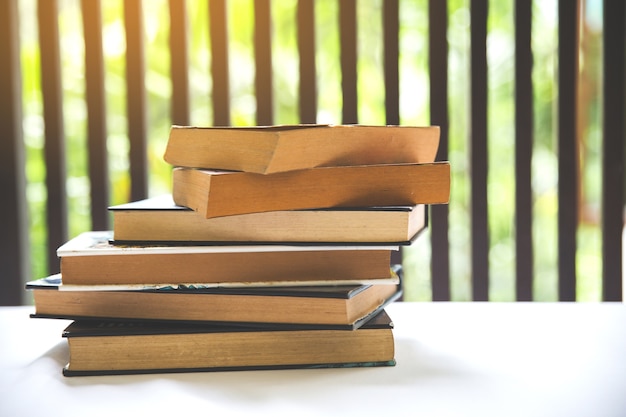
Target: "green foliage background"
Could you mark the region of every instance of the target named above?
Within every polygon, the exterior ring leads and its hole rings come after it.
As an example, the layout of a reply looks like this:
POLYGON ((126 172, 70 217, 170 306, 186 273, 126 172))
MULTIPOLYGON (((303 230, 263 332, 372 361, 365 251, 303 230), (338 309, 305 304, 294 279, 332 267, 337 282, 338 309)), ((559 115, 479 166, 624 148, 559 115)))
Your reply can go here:
MULTIPOLYGON (((490 2, 488 46, 489 76, 489 208, 491 299, 501 301, 514 300, 514 165, 513 0, 490 2)), ((556 300, 556 264, 557 164, 555 138, 557 48, 556 35, 556 0, 533 2, 533 28, 535 121, 533 166, 535 270, 535 299, 556 300)), ((600 234, 597 222, 600 177, 599 76, 601 27, 597 24, 600 6, 597 1, 584 1, 581 58, 581 191, 582 213, 578 236, 578 291, 580 300, 600 300, 600 234)), ((449 0, 449 99, 450 107, 449 158, 453 170, 450 209, 452 300, 470 300, 468 146, 469 0, 449 0)), ((84 97, 84 49, 79 0, 61 0, 59 17, 62 57, 71 236, 90 229, 86 145, 86 111, 84 97)), ((27 174, 31 224, 32 266, 34 278, 48 274, 45 259, 45 168, 43 160, 43 128, 35 0, 20 0, 24 107, 24 130, 27 152, 27 174)), ((150 195, 170 192, 170 167, 161 160, 170 127, 169 30, 168 3, 164 0, 144 2, 149 120, 150 195)), ((106 77, 108 145, 111 181, 111 205, 129 201, 128 154, 129 147, 126 133, 124 62, 125 45, 122 0, 102 1, 106 77)), ((429 125, 428 92, 428 2, 424 0, 400 0, 400 60, 401 124, 429 125)), ((382 56, 381 0, 358 1, 358 66, 359 122, 365 124, 385 124, 382 56)), ((229 19, 232 121, 233 125, 254 125, 253 0, 228 0, 229 19)), ((275 124, 298 123, 297 95, 298 67, 295 20, 296 0, 272 1, 275 109, 275 124)), ((315 4, 318 86, 318 123, 341 123, 341 93, 339 61, 338 0, 317 0, 315 4)), ((208 8, 206 1, 188 0, 192 125, 212 125, 208 8)), ((407 281, 406 300, 430 300, 430 246, 426 238, 404 250, 407 281)))

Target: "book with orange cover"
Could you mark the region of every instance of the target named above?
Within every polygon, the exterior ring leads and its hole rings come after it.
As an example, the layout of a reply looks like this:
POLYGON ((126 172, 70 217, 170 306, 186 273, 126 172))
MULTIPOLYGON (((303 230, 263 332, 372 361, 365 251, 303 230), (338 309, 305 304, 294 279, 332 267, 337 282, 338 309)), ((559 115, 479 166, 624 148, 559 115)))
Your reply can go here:
POLYGON ((444 204, 448 202, 450 193, 450 166, 448 162, 422 164, 405 164, 315 168, 264 175, 246 172, 216 171, 176 167, 173 172, 173 198, 176 204, 194 209, 206 218, 271 211, 337 207, 361 207, 428 204, 444 204))

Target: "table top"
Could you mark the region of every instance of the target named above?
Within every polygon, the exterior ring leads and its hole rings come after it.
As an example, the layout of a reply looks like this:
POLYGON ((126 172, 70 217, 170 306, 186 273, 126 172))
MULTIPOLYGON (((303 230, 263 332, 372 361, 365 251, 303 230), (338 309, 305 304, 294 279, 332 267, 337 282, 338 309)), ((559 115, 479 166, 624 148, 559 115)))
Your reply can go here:
POLYGON ((397 363, 396 367, 220 372, 63 378, 61 370, 69 358, 67 343, 60 335, 69 322, 64 320, 30 319, 31 307, 0 307, 0 416, 139 415, 149 412, 153 415, 288 415, 499 416, 626 416, 626 305, 619 303, 421 303, 396 302, 387 309, 393 320, 397 363))

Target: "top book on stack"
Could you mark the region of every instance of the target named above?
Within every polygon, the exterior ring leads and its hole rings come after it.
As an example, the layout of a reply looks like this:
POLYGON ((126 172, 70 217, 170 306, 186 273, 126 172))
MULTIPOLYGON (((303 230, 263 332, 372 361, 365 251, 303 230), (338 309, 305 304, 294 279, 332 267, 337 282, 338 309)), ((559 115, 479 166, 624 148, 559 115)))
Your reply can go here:
POLYGON ((172 166, 248 172, 249 173, 268 174, 320 167, 340 167, 388 164, 421 164, 434 162, 440 139, 440 127, 341 125, 300 124, 257 127, 204 127, 172 126, 164 160, 172 166))

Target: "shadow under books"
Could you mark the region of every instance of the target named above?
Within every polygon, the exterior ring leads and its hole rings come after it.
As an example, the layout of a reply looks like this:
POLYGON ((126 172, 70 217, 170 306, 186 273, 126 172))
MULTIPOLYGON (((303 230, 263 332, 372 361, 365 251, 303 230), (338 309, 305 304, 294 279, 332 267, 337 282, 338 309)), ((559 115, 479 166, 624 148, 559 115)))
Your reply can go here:
MULTIPOLYGON (((430 384, 437 381, 452 378, 457 380, 471 378, 476 375, 471 370, 458 363, 458 358, 452 358, 414 341, 398 338, 396 342, 396 365, 392 367, 372 368, 336 368, 316 369, 248 370, 139 374, 90 376, 67 378, 61 377, 64 384, 72 386, 99 385, 115 385, 120 386, 131 385, 145 381, 153 381, 160 380, 167 384, 183 385, 186 393, 193 395, 194 391, 205 396, 210 392, 214 395, 230 397, 234 400, 259 403, 275 398, 276 391, 293 398, 305 395, 312 390, 319 393, 330 390, 344 383, 355 388, 371 385, 402 386, 408 382, 422 384, 430 384), (376 378, 367 378, 370 372, 376 372, 376 378)), ((64 339, 50 349, 37 360, 46 358, 55 362, 58 366, 60 376, 62 367, 66 365, 69 359, 69 349, 64 339)))

